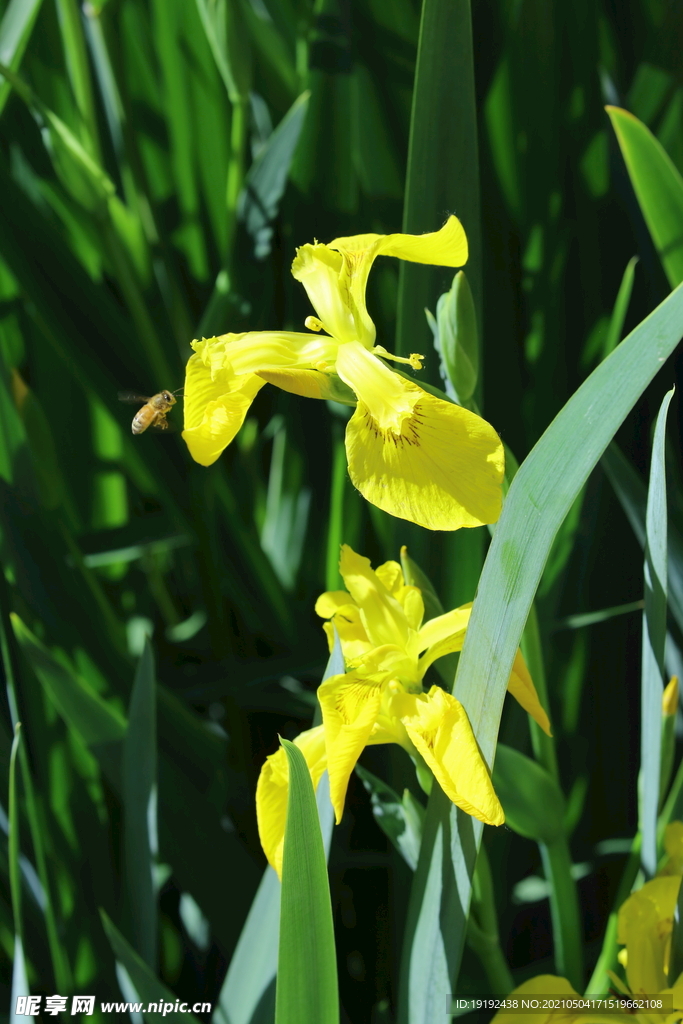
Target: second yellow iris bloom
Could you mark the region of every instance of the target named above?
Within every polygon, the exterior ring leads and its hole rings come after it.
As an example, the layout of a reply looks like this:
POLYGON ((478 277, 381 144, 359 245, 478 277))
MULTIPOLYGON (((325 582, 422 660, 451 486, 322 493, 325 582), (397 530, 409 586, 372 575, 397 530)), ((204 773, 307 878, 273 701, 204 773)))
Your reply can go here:
MULTIPOLYGON (((324 724, 301 734, 295 741, 307 760, 315 787, 327 767, 330 783, 330 794, 337 821, 341 820, 349 778, 363 749, 370 744, 396 743, 405 748, 419 767, 426 765, 449 798, 459 807, 485 823, 500 825, 505 818, 463 705, 438 685, 424 692, 422 680, 435 659, 462 648, 471 608, 469 604, 423 623, 424 605, 420 589, 406 584, 400 564, 391 560, 373 571, 369 560, 343 545, 339 568, 347 590, 324 593, 316 603, 317 614, 329 621, 324 624, 331 650, 336 628, 348 670, 325 681, 317 690, 324 724)), ((262 845, 271 864, 280 871, 288 791, 287 761, 281 749, 266 760, 257 787, 257 815, 262 845)), ((548 733, 550 727, 523 659, 518 652, 508 688, 548 733)))
POLYGON ((366 282, 375 258, 380 254, 419 263, 459 268, 468 260, 467 238, 459 221, 451 216, 441 230, 420 236, 368 234, 336 239, 327 245, 317 243, 299 248, 291 272, 303 285, 318 316, 306 318, 309 334, 282 331, 228 334, 192 342, 195 353, 187 364, 184 394, 185 440, 194 460, 208 467, 235 437, 257 392, 267 383, 305 397, 336 400, 356 407, 345 432, 350 479, 366 499, 390 514, 435 530, 451 530, 496 522, 501 511, 504 449, 493 427, 474 413, 434 396, 390 369, 384 360, 389 359, 420 368, 422 356, 396 357, 375 344, 376 331, 365 304, 366 282))

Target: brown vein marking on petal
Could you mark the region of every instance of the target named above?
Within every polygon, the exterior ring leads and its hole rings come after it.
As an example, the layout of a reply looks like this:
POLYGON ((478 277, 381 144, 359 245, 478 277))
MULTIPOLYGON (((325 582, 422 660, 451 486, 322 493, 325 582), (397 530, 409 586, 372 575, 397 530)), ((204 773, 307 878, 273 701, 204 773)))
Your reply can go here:
POLYGON ((364 704, 374 695, 372 691, 381 691, 381 684, 358 681, 346 685, 335 694, 334 702, 336 710, 346 724, 352 724, 364 704), (347 709, 350 701, 354 702, 354 718, 349 717, 347 709))
POLYGON ((401 434, 389 428, 380 428, 368 409, 364 411, 365 425, 377 438, 381 438, 384 444, 393 443, 396 448, 413 447, 421 447, 419 429, 425 420, 416 404, 410 417, 402 423, 401 434))

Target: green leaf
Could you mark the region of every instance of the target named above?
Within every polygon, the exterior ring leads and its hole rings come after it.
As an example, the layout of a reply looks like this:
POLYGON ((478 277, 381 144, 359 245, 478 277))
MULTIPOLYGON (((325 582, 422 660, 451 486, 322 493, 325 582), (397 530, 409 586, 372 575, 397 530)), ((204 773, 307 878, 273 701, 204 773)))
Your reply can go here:
POLYGON ((511 747, 498 743, 493 776, 494 787, 504 809, 506 824, 516 832, 526 838, 545 843, 552 843, 562 835, 564 830, 565 801, 562 793, 552 776, 537 762, 511 747))
POLYGON ((402 798, 388 785, 360 765, 356 765, 356 772, 361 779, 365 788, 370 795, 373 814, 379 826, 402 856, 413 872, 417 865, 421 840, 424 808, 406 788, 402 798))
POLYGON ((156 686, 153 652, 147 639, 135 678, 130 700, 128 726, 123 744, 122 768, 124 807, 124 839, 126 874, 126 904, 136 950, 149 966, 154 969, 156 958, 157 924, 157 900, 153 877, 154 862, 157 854, 156 700, 155 696, 156 686))
MULTIPOLYGON (((265 872, 248 914, 224 981, 215 1013, 214 1024, 271 1024, 274 1013, 274 983, 277 971, 281 888, 276 872, 269 866, 265 872)), ((318 785, 316 799, 326 858, 329 854, 334 822, 334 815, 329 796, 329 779, 325 771, 318 785)), ((334 675, 343 673, 345 668, 339 638, 335 630, 335 643, 327 664, 322 681, 334 675)), ((315 724, 321 724, 317 714, 315 724)))
MULTIPOLYGON (((482 322, 482 282, 478 150, 470 6, 470 0, 424 0, 414 85, 403 223, 403 232, 421 233, 438 229, 445 219, 444 211, 455 210, 467 234, 469 246, 468 273, 478 323, 482 322)), ((422 310, 435 308, 437 299, 443 289, 444 269, 401 262, 399 273, 397 353, 403 355, 422 348, 428 338, 422 310)))
MULTIPOLYGON (((175 1011, 176 997, 153 973, 148 966, 132 948, 110 919, 104 910, 100 908, 100 915, 105 932, 117 961, 124 967, 141 1002, 150 1003, 169 1004, 173 1011, 173 1016, 192 1024, 199 1024, 198 1019, 192 1013, 175 1011)), ((161 1024, 171 1010, 163 1011, 163 1006, 160 1012, 144 1012, 144 1018, 150 1024, 161 1024)))
POLYGON ((303 754, 294 744, 281 739, 289 765, 289 793, 283 859, 280 929, 275 1024, 339 1024, 339 1009, 335 944, 326 861, 311 776, 303 754))
MULTIPOLYGON (((19 68, 23 54, 30 38, 34 24, 41 7, 42 0, 10 0, 5 10, 0 27, 0 63, 15 71, 19 68)), ((0 86, 0 116, 11 92, 12 87, 9 81, 1 81, 0 86)))
MULTIPOLYGON (((601 463, 640 545, 644 548, 647 495, 646 488, 638 473, 625 457, 616 444, 612 442, 603 455, 601 463)), ((668 605, 679 628, 683 631, 683 539, 673 523, 668 523, 668 605)))
POLYGON ((663 147, 644 124, 626 110, 609 106, 607 108, 638 202, 672 289, 683 280, 683 179, 663 147))
MULTIPOLYGON (((683 288, 678 288, 597 367, 555 418, 518 471, 512 483, 486 559, 458 667, 455 694, 466 708, 485 760, 492 764, 503 700, 515 654, 555 535, 586 479, 631 408, 679 342, 683 320, 683 288)), ((455 810, 436 786, 429 801, 420 860, 413 885, 406 937, 406 962, 403 969, 403 989, 399 1020, 417 1024, 433 1019, 456 982, 462 952, 474 864, 482 830, 482 824, 455 810), (441 931, 441 921, 449 921, 447 935, 441 931)))
POLYGON ((256 259, 263 259, 270 253, 273 230, 271 225, 276 216, 287 182, 290 167, 307 112, 310 92, 304 92, 297 99, 275 129, 249 168, 238 204, 238 215, 253 239, 256 259))
POLYGON ((122 715, 110 704, 104 701, 88 687, 78 675, 66 669, 30 631, 16 614, 12 614, 11 619, 16 637, 24 653, 43 687, 67 725, 77 733, 86 745, 93 746, 121 741, 126 731, 126 722, 122 715))
POLYGON ((251 53, 250 42, 243 19, 241 6, 238 0, 197 0, 197 6, 211 50, 231 101, 236 104, 248 98, 251 85, 251 53))
POLYGON ((641 861, 647 878, 653 878, 657 870, 657 823, 660 798, 662 703, 667 607, 667 512, 665 458, 665 436, 667 412, 674 393, 672 389, 664 398, 657 419, 654 434, 646 515, 645 574, 645 600, 641 663, 641 757, 640 780, 640 831, 642 836, 641 861))

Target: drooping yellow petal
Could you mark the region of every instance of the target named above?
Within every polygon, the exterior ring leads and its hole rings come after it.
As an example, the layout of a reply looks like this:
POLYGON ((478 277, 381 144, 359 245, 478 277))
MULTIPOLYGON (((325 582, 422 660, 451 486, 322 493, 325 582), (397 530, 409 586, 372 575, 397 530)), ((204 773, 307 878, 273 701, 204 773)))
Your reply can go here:
POLYGON ((521 651, 518 649, 507 687, 508 691, 536 722, 548 736, 552 736, 548 715, 540 703, 539 698, 521 651))
POLYGON ((467 813, 488 824, 501 825, 504 820, 503 809, 495 793, 488 768, 480 752, 465 710, 461 703, 439 687, 433 686, 428 694, 397 694, 392 701, 392 708, 403 723, 410 739, 424 759, 447 796, 467 813))
POLYGON ((336 371, 341 378, 357 395, 360 403, 369 410, 379 430, 400 434, 403 424, 412 417, 415 406, 423 392, 419 389, 414 390, 401 378, 358 342, 339 345, 336 361, 336 371))
POLYGON ((500 516, 504 467, 503 447, 497 434, 487 422, 464 408, 433 397, 408 381, 398 378, 416 400, 411 415, 403 421, 400 433, 381 429, 368 408, 360 401, 346 428, 346 444, 349 472, 352 482, 367 500, 390 514, 433 530, 452 530, 495 522, 500 516))
POLYGON ((356 553, 347 545, 342 545, 339 569, 346 587, 359 609, 361 618, 369 639, 376 646, 387 644, 405 645, 409 635, 409 627, 404 611, 400 605, 381 582, 371 567, 370 560, 356 553))
POLYGON ((254 397, 265 382, 253 374, 242 376, 238 383, 226 373, 217 372, 212 380, 211 371, 198 353, 189 358, 186 370, 184 401, 184 430, 182 435, 194 460, 204 466, 210 466, 231 442, 241 427, 254 397))
POLYGON ((385 679, 362 678, 352 673, 334 676, 322 683, 318 690, 318 698, 321 706, 325 736, 331 800, 335 813, 337 824, 341 821, 349 778, 363 749, 367 744, 376 722, 381 702, 385 679))
MULTIPOLYGON (((280 877, 281 873, 289 787, 289 765, 284 750, 281 746, 275 753, 269 756, 262 767, 257 786, 256 797, 257 822, 261 844, 269 862, 280 877)), ((323 725, 299 734, 294 741, 304 755, 311 774, 313 785, 315 789, 326 766, 325 736, 323 725)))
POLYGON ((617 941, 627 946, 627 977, 629 986, 634 994, 651 994, 659 992, 666 987, 673 918, 680 882, 680 876, 656 877, 630 895, 619 910, 617 926, 617 941))

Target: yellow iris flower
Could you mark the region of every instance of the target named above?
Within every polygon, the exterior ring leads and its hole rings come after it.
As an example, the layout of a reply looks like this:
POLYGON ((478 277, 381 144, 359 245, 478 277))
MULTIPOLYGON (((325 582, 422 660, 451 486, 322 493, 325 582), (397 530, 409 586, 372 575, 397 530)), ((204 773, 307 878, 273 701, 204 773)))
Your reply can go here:
MULTIPOLYGON (((369 560, 343 545, 339 568, 347 590, 323 593, 316 603, 316 612, 330 621, 324 624, 331 650, 336 627, 348 672, 328 678, 317 690, 324 724, 301 734, 295 741, 305 755, 315 787, 326 767, 330 778, 330 794, 337 822, 341 820, 350 776, 364 746, 391 742, 404 746, 423 774, 425 764, 449 798, 463 810, 488 824, 502 824, 504 816, 463 705, 438 685, 425 692, 421 683, 428 668, 437 658, 462 648, 471 608, 469 604, 423 623, 424 605, 420 589, 406 584, 400 564, 391 560, 373 571, 369 560)), ((269 756, 262 770, 257 789, 257 816, 262 845, 271 864, 280 871, 287 802, 288 770, 284 750, 269 756)), ((518 699, 548 733, 550 727, 520 652, 509 683, 518 699)))
POLYGON ((452 267, 463 266, 468 254, 466 235, 459 221, 453 215, 439 231, 419 236, 368 234, 336 239, 329 244, 307 244, 298 249, 291 273, 304 287, 318 316, 306 319, 306 326, 314 333, 262 332, 231 334, 191 342, 195 353, 188 361, 184 392, 184 438, 194 460, 208 467, 235 437, 257 392, 269 381, 283 390, 307 397, 340 401, 356 407, 345 432, 350 480, 366 499, 390 514, 436 530, 451 530, 495 522, 500 514, 504 465, 503 447, 494 429, 475 413, 433 396, 389 368, 383 360, 389 359, 420 368, 422 356, 396 357, 375 344, 376 331, 365 304, 366 282, 376 256, 387 255, 414 262, 452 267))
MULTIPOLYGON (((668 977, 674 914, 681 882, 680 866, 683 853, 683 822, 674 822, 667 826, 664 845, 669 858, 661 872, 626 899, 619 910, 617 924, 617 940, 626 947, 619 953, 619 962, 625 967, 628 989, 613 975, 615 984, 624 996, 672 996, 673 1012, 643 1011, 629 1014, 612 1012, 595 1013, 549 1012, 545 1018, 545 1024, 588 1024, 613 1024, 621 1020, 626 1024, 670 1024, 683 1018, 683 973, 676 980, 668 977)), ((543 975, 529 980, 512 992, 511 997, 531 997, 538 994, 555 995, 566 999, 580 998, 566 979, 557 976, 543 975)), ((537 1014, 512 1014, 501 1011, 494 1018, 492 1024, 544 1024, 544 1019, 537 1014)))

